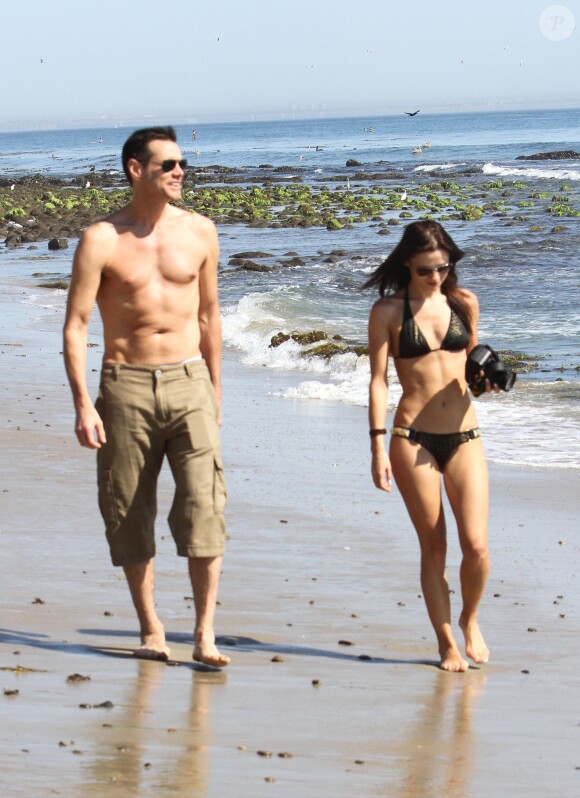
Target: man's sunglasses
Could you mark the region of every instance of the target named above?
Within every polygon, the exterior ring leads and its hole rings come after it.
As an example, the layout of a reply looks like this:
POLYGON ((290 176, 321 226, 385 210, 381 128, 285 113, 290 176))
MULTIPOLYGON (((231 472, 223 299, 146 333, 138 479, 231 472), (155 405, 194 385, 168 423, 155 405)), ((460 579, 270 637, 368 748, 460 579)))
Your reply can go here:
POLYGON ((445 274, 452 266, 452 264, 448 263, 433 268, 427 267, 416 267, 415 271, 418 276, 423 277, 431 276, 430 275, 435 272, 441 275, 445 274))
POLYGON ((159 164, 163 172, 167 173, 173 171, 178 164, 183 171, 187 168, 188 163, 187 159, 183 159, 179 160, 175 159, 166 159, 159 164))

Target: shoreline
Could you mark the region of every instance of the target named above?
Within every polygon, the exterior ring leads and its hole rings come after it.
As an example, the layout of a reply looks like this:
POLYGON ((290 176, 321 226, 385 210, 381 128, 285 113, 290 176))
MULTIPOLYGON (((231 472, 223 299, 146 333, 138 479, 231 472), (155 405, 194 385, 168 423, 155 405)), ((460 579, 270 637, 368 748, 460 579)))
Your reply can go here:
MULTIPOLYGON (((3 563, 0 644, 2 730, 0 734, 0 788, 12 798, 37 794, 75 796, 232 795, 241 798, 314 794, 321 796, 421 796, 442 791, 473 797, 518 794, 576 796, 580 763, 575 671, 580 609, 579 577, 580 551, 576 536, 579 472, 572 470, 547 471, 491 465, 490 544, 493 568, 481 608, 481 624, 493 657, 488 665, 449 675, 437 669, 436 647, 419 588, 418 547, 399 495, 382 496, 371 484, 365 407, 271 397, 295 379, 295 374, 244 365, 225 352, 223 453, 230 498, 227 514, 229 533, 216 620, 217 639, 234 661, 224 672, 208 672, 191 663, 192 608, 184 561, 176 558, 165 518, 171 499, 171 479, 165 468, 161 475, 158 523, 157 601, 177 667, 132 659, 138 629, 122 573, 110 565, 96 499, 94 457, 74 439, 72 403, 62 364, 59 334, 27 324, 27 315, 38 311, 0 294, 5 327, 0 348, 10 377, 0 388, 0 418, 5 442, 0 451, 3 563), (68 683, 74 673, 90 679, 68 683)), ((449 520, 449 586, 457 591, 459 552, 454 524, 449 520)), ((98 380, 97 353, 88 354, 91 386, 98 380)), ((453 620, 457 624, 458 596, 453 594, 453 620)))

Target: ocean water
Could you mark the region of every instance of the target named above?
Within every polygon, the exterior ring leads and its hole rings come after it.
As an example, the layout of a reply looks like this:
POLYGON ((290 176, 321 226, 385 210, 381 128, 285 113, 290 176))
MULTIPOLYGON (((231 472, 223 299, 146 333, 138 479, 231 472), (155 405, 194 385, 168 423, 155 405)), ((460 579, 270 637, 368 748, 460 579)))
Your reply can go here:
MULTIPOLYGON (((326 185, 360 191, 385 185, 410 195, 442 180, 452 181, 473 202, 483 204, 490 185, 506 189, 506 214, 485 214, 481 221, 444 221, 445 226, 467 254, 460 264, 460 282, 477 293, 481 305, 480 340, 496 348, 529 354, 538 367, 520 376, 513 391, 476 400, 489 460, 542 468, 580 468, 579 436, 580 406, 580 216, 552 216, 547 209, 553 197, 563 198, 572 211, 580 211, 580 160, 520 161, 516 156, 555 150, 580 150, 580 110, 566 110, 317 120, 196 125, 196 141, 191 139, 191 126, 177 126, 179 141, 194 170, 209 172, 214 164, 238 168, 250 181, 270 166, 282 181, 298 178, 314 187, 326 185), (509 223, 518 209, 526 221, 509 223), (354 170, 345 164, 353 158, 361 165, 354 170), (384 172, 385 181, 371 177, 384 172)), ((368 357, 349 353, 323 360, 291 340, 273 349, 270 339, 279 332, 321 330, 355 344, 365 344, 368 313, 375 296, 360 286, 398 240, 402 227, 379 237, 376 220, 332 232, 322 228, 251 228, 240 224, 219 226, 222 266, 220 288, 224 319, 224 342, 246 363, 295 372, 295 385, 278 393, 279 399, 367 404, 368 357), (257 250, 270 253, 270 264, 294 251, 305 261, 301 267, 276 267, 268 273, 240 270, 227 264, 232 254, 257 250)), ((116 173, 120 170, 119 151, 130 130, 118 128, 0 134, 0 177, 17 177, 35 172, 67 176, 86 172, 91 166, 116 173)), ((0 254, 2 280, 26 285, 25 301, 37 305, 39 324, 61 325, 66 292, 36 289, 32 273, 68 274, 72 252, 50 254, 20 250, 0 254)), ((390 374, 390 410, 394 409, 400 392, 394 374, 390 374)), ((384 221, 398 216, 400 210, 384 212, 384 221)))

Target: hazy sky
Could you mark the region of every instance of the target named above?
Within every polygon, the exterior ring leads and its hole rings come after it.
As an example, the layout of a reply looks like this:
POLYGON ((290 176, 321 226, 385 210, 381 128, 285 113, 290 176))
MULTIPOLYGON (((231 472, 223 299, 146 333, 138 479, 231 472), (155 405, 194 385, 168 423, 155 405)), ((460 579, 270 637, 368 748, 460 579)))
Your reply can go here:
POLYGON ((580 23, 580 0, 555 5, 545 0, 209 0, 0 0, 2 43, 0 49, 0 130, 35 125, 46 121, 67 122, 202 121, 211 118, 276 118, 293 115, 393 113, 420 108, 425 112, 500 107, 580 106, 580 35, 573 25, 580 23))

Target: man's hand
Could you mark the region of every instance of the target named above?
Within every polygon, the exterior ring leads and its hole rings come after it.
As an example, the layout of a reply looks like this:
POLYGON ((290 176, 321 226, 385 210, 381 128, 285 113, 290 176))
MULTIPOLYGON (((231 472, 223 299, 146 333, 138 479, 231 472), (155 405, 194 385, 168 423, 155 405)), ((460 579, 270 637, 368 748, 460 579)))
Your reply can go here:
POLYGON ((94 406, 92 405, 85 409, 77 411, 75 430, 80 445, 87 448, 98 449, 107 442, 103 423, 94 406))

